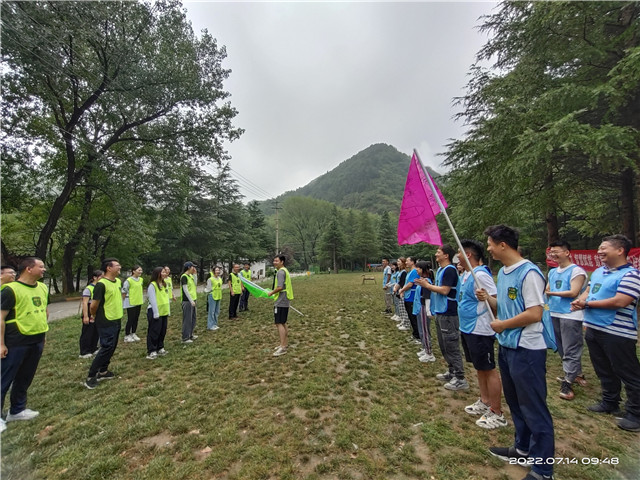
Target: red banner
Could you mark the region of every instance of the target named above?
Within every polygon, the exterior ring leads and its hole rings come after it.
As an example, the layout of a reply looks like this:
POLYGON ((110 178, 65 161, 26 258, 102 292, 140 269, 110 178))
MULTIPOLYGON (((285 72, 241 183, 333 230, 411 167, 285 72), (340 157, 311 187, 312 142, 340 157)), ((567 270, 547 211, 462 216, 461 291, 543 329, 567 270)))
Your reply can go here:
MULTIPOLYGON (((597 250, 571 250, 571 258, 574 263, 587 271, 591 272, 603 265, 597 253, 597 250)), ((628 260, 636 269, 640 269, 640 248, 632 248, 629 253, 628 260)), ((557 263, 549 258, 549 249, 547 249, 547 258, 546 262, 549 267, 557 267, 557 263)))

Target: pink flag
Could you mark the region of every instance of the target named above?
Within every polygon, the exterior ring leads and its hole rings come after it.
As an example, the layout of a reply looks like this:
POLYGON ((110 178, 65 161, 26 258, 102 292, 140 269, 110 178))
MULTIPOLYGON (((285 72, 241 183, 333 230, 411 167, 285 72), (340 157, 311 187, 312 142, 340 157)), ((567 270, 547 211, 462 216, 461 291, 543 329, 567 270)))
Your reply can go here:
MULTIPOLYGON (((442 246, 442 241, 435 217, 441 210, 433 194, 421 163, 414 152, 412 157, 404 192, 398 224, 398 245, 413 244, 421 242, 442 246)), ((446 209, 447 203, 434 182, 435 190, 446 209)))

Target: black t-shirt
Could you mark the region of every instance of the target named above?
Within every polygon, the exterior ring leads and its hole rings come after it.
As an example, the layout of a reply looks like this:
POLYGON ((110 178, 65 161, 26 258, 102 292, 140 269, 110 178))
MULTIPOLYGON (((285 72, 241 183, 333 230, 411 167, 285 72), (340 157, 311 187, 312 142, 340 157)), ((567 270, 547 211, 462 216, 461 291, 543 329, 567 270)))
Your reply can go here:
MULTIPOLYGON (((6 323, 6 322, 15 318, 15 295, 13 289, 5 287, 2 291, 0 300, 1 304, 1 310, 9 312, 5 320, 5 330, 4 341, 7 348, 14 346, 21 346, 30 345, 42 342, 45 338, 45 333, 33 335, 24 335, 20 333, 16 323, 6 323)), ((25 286, 35 289, 37 285, 30 285, 18 282, 25 286)), ((47 305, 49 302, 49 297, 47 300, 47 305)))
MULTIPOLYGON (((105 285, 101 282, 97 282, 94 288, 93 294, 92 301, 99 301, 99 303, 95 317, 96 326, 106 327, 105 326, 113 325, 113 321, 107 319, 105 315, 104 304, 105 290, 106 292, 105 285)), ((110 280, 105 278, 105 280, 110 281, 110 280)))
POLYGON ((406 279, 408 272, 405 270, 401 272, 398 282, 400 288, 404 287, 405 283, 406 283, 406 279))
POLYGON ((439 315, 452 316, 457 316, 457 297, 456 299, 457 290, 456 289, 458 281, 458 275, 457 271, 455 267, 451 268, 447 267, 442 276, 441 286, 447 286, 452 287, 447 295, 447 310, 439 315))

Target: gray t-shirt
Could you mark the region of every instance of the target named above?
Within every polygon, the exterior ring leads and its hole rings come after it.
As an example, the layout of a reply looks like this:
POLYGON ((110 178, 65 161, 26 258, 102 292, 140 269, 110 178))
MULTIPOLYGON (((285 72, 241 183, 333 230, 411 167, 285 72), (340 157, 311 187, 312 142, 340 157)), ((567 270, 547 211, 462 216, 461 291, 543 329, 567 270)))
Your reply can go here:
POLYGON ((283 269, 279 269, 276 274, 276 287, 283 287, 283 291, 280 291, 277 299, 274 305, 277 307, 290 307, 290 302, 287 296, 285 288, 284 290, 285 285, 286 275, 283 269))

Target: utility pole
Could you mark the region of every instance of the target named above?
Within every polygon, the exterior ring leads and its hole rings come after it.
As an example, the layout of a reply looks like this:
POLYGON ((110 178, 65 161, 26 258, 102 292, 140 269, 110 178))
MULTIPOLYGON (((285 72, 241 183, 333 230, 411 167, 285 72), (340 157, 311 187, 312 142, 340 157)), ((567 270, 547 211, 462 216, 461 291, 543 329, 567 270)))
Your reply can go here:
POLYGON ((275 220, 276 222, 276 250, 275 254, 277 255, 280 253, 279 246, 279 218, 278 211, 282 208, 278 206, 279 203, 276 199, 274 210, 275 208, 276 216, 275 220))

